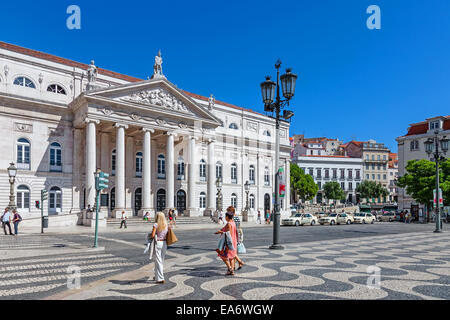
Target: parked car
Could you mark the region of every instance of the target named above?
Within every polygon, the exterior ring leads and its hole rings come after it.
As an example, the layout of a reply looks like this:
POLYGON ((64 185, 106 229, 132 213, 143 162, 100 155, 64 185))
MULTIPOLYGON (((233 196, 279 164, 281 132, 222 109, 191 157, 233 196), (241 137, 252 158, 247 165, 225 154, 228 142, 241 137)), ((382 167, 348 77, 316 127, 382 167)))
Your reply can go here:
POLYGON ((341 224, 350 224, 354 222, 354 219, 352 215, 345 213, 339 213, 336 222, 338 225, 341 224))
POLYGON ((362 212, 364 213, 358 213, 354 215, 354 223, 360 223, 365 224, 369 223, 373 224, 375 221, 375 217, 370 213, 366 213, 362 212))
POLYGON ((289 218, 285 219, 282 220, 282 225, 288 225, 303 226, 304 224, 308 224, 313 225, 317 223, 317 218, 311 214, 307 213, 301 214, 302 213, 298 213, 293 215, 289 218))
POLYGON ((337 222, 338 214, 336 213, 332 213, 327 216, 325 216, 319 219, 319 223, 322 225, 326 224, 335 225, 337 222))
POLYGON ((327 216, 327 213, 323 212, 317 212, 319 213, 315 213, 315 216, 319 219, 323 217, 327 216))
POLYGON ((378 216, 378 221, 387 222, 387 221, 389 222, 396 221, 396 216, 395 212, 387 212, 380 216, 378 216))

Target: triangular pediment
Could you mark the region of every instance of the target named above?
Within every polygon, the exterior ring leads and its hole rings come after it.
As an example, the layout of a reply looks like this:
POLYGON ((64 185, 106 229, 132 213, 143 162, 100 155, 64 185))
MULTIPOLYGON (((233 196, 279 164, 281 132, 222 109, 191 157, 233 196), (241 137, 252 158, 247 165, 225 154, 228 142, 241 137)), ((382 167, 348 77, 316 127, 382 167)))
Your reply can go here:
POLYGON ((154 79, 140 82, 89 91, 85 94, 88 96, 105 98, 116 103, 122 103, 131 106, 135 105, 141 108, 148 108, 149 111, 155 111, 159 113, 164 113, 168 115, 195 118, 199 120, 205 121, 217 126, 221 125, 221 121, 205 108, 197 103, 175 86, 165 79, 154 79))

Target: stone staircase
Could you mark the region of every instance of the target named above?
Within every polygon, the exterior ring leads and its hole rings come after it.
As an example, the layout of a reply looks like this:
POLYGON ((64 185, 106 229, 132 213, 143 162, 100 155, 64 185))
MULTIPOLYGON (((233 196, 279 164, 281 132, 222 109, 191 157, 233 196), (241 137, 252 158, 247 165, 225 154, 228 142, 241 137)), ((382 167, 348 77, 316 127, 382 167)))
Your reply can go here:
MULTIPOLYGON (((213 224, 214 222, 208 217, 201 216, 199 217, 188 217, 178 216, 176 220, 177 225, 198 224, 205 224, 209 223, 213 224)), ((154 219, 151 219, 151 221, 145 221, 139 217, 131 217, 127 219, 127 226, 151 225, 154 223, 154 219)), ((120 227, 121 219, 109 218, 107 220, 107 226, 111 227, 120 227)))

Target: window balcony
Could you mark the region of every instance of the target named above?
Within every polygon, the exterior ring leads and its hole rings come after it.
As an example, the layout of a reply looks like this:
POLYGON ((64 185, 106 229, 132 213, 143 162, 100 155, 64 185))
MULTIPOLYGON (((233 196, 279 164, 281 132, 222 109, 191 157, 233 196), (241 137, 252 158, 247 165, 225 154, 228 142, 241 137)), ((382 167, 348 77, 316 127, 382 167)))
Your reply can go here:
POLYGON ((136 173, 136 177, 141 178, 142 176, 142 171, 137 171, 136 173))
POLYGON ((166 179, 166 174, 164 173, 158 173, 157 178, 160 179, 166 179))
POLYGON ((179 174, 181 175, 177 175, 177 180, 185 180, 185 175, 183 174, 179 174))
POLYGON ((17 163, 17 169, 22 170, 30 170, 30 164, 28 163, 17 163))
POLYGON ((231 183, 233 184, 237 184, 237 179, 236 178, 232 179, 234 178, 231 178, 231 183))
POLYGON ((62 165, 50 165, 50 172, 62 172, 62 165))

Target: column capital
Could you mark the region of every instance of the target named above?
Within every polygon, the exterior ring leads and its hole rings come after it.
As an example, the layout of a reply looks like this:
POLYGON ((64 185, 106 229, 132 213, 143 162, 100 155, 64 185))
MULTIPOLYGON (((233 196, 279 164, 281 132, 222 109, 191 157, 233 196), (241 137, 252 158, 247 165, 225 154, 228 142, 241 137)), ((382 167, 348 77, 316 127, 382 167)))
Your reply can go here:
POLYGON ((177 137, 178 134, 172 131, 168 131, 167 130, 166 135, 169 136, 177 137))
POLYGON ((148 132, 153 133, 155 132, 155 130, 151 128, 147 128, 144 127, 140 129, 144 132, 148 132))
POLYGON ((115 122, 114 127, 118 128, 123 127, 124 129, 128 129, 128 125, 121 123, 116 123, 115 122))
POLYGON ((206 140, 208 144, 210 144, 216 142, 216 139, 214 138, 209 138, 206 140))
POLYGON ((90 118, 85 118, 84 121, 86 123, 90 123, 92 122, 96 124, 99 124, 100 122, 99 120, 90 118))
POLYGON ((188 138, 191 139, 198 141, 199 139, 199 137, 195 135, 188 135, 188 138))

